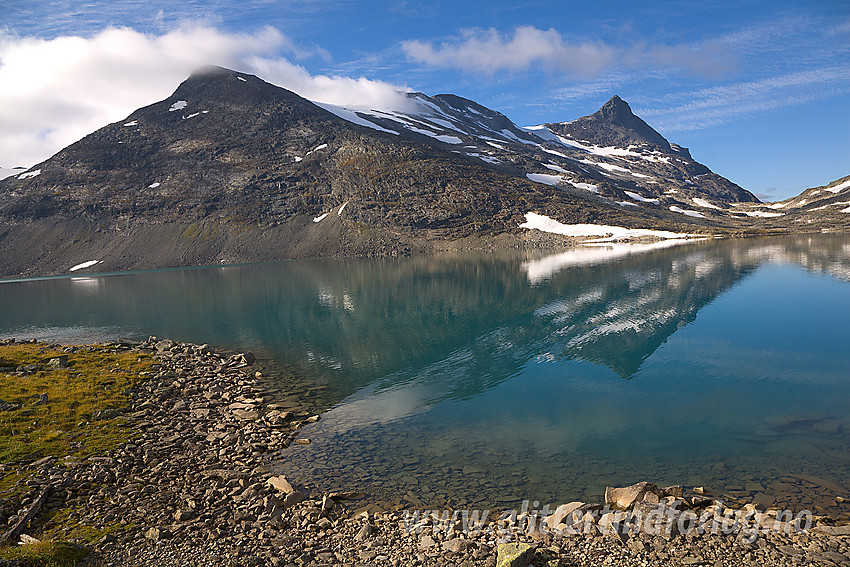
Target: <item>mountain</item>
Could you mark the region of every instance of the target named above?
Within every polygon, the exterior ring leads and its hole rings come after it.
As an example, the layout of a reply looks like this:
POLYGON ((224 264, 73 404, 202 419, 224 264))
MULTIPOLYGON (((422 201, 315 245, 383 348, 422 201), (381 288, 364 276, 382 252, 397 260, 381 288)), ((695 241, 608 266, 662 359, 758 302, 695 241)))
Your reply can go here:
MULTIPOLYGON (((84 263, 90 271, 261 261, 306 257, 404 254, 460 247, 518 247, 530 240, 548 242, 549 237, 519 227, 531 211, 567 223, 591 223, 681 231, 740 233, 766 220, 747 212, 760 205, 755 197, 692 159, 687 150, 670 143, 632 113, 626 103, 615 96, 599 112, 572 122, 521 128, 498 112, 458 96, 408 93, 405 109, 356 109, 314 103, 256 77, 216 66, 197 70, 167 99, 136 110, 128 118, 101 128, 36 166, 0 181, 0 277, 63 273, 84 263)), ((767 215, 783 214, 767 208, 767 215)))
POLYGON ((559 135, 576 140, 593 140, 597 145, 604 144, 608 146, 621 147, 648 145, 664 153, 677 154, 692 159, 686 148, 674 147, 660 134, 640 118, 634 115, 629 105, 615 94, 611 99, 600 108, 596 113, 568 122, 546 125, 550 130, 559 135))
POLYGON ((0 275, 66 273, 73 266, 98 260, 97 271, 258 261, 300 257, 393 254, 433 250, 439 244, 465 238, 479 239, 501 234, 520 236, 525 213, 535 210, 566 222, 602 222, 632 226, 676 227, 669 219, 618 211, 588 196, 572 195, 553 187, 532 182, 515 171, 454 150, 456 140, 381 131, 377 125, 367 128, 338 116, 293 93, 248 75, 212 66, 193 73, 169 98, 138 110, 121 121, 103 127, 27 171, 0 181, 0 275))
POLYGON ((831 182, 826 185, 805 190, 795 197, 781 201, 769 204, 769 208, 785 216, 783 220, 785 224, 795 225, 812 230, 830 231, 837 230, 846 230, 850 215, 850 175, 831 182))
POLYGON ((693 218, 711 218, 725 225, 738 211, 729 208, 731 203, 760 203, 754 195, 695 161, 687 149, 671 143, 632 112, 628 104, 615 95, 596 113, 573 121, 520 128, 502 114, 455 95, 439 95, 428 97, 421 93, 409 93, 414 109, 406 112, 339 108, 323 105, 329 110, 363 125, 425 140, 434 139, 455 145, 455 151, 501 167, 540 183, 559 186, 564 190, 590 193, 610 205, 673 212, 693 218))

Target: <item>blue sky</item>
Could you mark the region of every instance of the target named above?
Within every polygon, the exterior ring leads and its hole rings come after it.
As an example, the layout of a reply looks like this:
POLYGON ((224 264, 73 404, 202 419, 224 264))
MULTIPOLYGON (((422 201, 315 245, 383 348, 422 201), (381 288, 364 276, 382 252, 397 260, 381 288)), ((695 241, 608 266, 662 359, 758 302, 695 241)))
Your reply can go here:
POLYGON ((764 198, 781 199, 850 174, 850 4, 847 0, 799 2, 789 1, 548 2, 444 1, 395 0, 365 2, 318 0, 299 2, 246 1, 176 2, 118 0, 107 2, 5 1, 0 34, 0 166, 31 165, 107 122, 121 119, 137 107, 166 97, 194 66, 209 62, 251 72, 312 99, 347 104, 379 105, 390 99, 395 88, 461 95, 504 113, 520 126, 569 120, 593 112, 615 93, 628 101, 634 110, 670 140, 690 148, 696 159, 764 198))

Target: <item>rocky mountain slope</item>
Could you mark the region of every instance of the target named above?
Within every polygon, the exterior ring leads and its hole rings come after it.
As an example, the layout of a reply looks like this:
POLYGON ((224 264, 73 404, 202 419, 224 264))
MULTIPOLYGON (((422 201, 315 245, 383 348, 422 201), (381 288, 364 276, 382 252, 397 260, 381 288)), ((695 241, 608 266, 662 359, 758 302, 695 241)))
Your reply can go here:
POLYGON ((771 210, 781 214, 783 218, 773 218, 771 224, 806 230, 839 231, 846 230, 850 221, 850 174, 823 186, 807 189, 798 196, 767 205, 771 210))
POLYGON ((520 246, 529 233, 519 226, 530 211, 567 223, 592 223, 689 232, 738 232, 751 228, 752 221, 786 214, 762 207, 754 196, 693 160, 686 149, 668 143, 615 96, 595 114, 572 122, 520 128, 502 114, 455 95, 408 94, 407 110, 353 109, 316 104, 250 75, 212 66, 194 72, 169 98, 135 111, 125 119, 102 128, 33 167, 0 180, 0 277, 67 273, 72 268, 95 271, 259 261, 303 257, 410 253, 457 245, 520 246))

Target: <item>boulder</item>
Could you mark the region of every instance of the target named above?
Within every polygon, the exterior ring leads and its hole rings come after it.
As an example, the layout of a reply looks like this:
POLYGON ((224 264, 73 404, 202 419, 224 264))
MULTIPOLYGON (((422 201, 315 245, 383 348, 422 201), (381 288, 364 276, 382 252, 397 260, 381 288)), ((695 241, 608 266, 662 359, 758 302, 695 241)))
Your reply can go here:
POLYGON ((835 537, 840 536, 850 536, 850 525, 836 526, 818 525, 813 528, 812 531, 818 533, 822 533, 831 536, 835 537))
POLYGON ((554 531, 560 524, 572 524, 571 517, 573 513, 585 504, 581 502, 573 502, 561 505, 550 515, 543 520, 549 531, 554 531))
POLYGON ((165 529, 156 527, 152 527, 147 530, 144 535, 145 538, 155 542, 166 539, 170 539, 170 532, 165 529))
POLYGON ((69 364, 68 360, 68 356, 61 356, 50 359, 47 365, 52 368, 67 368, 69 364))
POLYGON ((294 492, 294 488, 292 486, 284 476, 280 475, 268 479, 267 483, 277 490, 285 494, 288 494, 294 492))
POLYGON ((638 531, 650 535, 663 537, 669 539, 679 534, 679 518, 682 512, 675 507, 662 504, 658 504, 645 501, 641 501, 634 505, 634 521, 638 531))
POLYGON ((288 508, 306 500, 305 495, 298 491, 293 491, 286 496, 283 502, 284 508, 288 508))
POLYGON ((122 412, 119 409, 109 408, 108 409, 98 410, 92 413, 92 421, 109 420, 116 418, 120 416, 122 412))
POLYGON ((531 562, 534 553, 534 549, 531 545, 524 543, 503 543, 498 545, 497 550, 497 560, 496 567, 527 567, 531 562))
POLYGON ((357 541, 364 541, 368 539, 372 535, 374 531, 373 527, 369 523, 365 523, 360 529, 354 538, 357 541))
POLYGON ((641 482, 627 487, 620 488, 606 487, 605 492, 605 504, 612 507, 620 509, 627 509, 633 506, 635 503, 643 500, 647 493, 651 493, 660 497, 660 492, 654 484, 646 482, 641 482))

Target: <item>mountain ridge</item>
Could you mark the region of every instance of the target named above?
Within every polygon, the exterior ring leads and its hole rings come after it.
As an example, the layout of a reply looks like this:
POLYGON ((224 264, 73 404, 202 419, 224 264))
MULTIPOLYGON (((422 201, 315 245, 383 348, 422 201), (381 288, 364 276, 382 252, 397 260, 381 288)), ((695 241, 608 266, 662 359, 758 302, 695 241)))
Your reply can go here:
POLYGON ((433 251, 455 246, 514 247, 539 237, 519 227, 531 211, 566 223, 590 223, 697 233, 740 233, 761 227, 762 215, 782 216, 786 213, 764 209, 753 195, 691 159, 688 152, 652 139, 654 130, 616 96, 587 120, 627 138, 608 147, 609 138, 577 140, 565 129, 559 135, 547 126, 520 128, 499 112, 457 95, 408 93, 409 110, 354 109, 312 102, 250 74, 212 66, 196 70, 167 98, 136 110, 126 118, 101 128, 26 171, 0 181, 0 277, 67 272, 69 266, 98 259, 98 271, 256 261, 323 256, 393 255, 433 251), (33 241, 44 242, 43 248, 26 246, 33 241), (629 138, 627 125, 637 128, 629 138))

